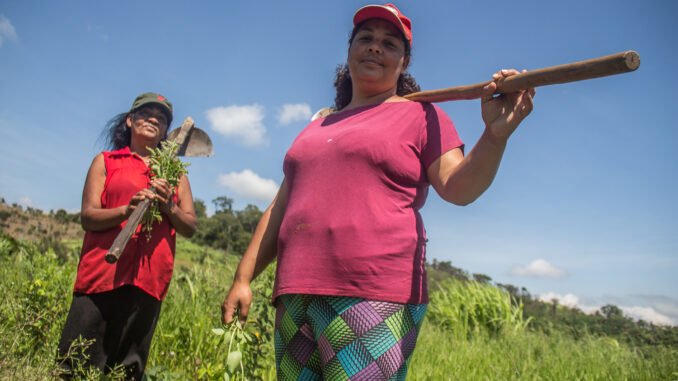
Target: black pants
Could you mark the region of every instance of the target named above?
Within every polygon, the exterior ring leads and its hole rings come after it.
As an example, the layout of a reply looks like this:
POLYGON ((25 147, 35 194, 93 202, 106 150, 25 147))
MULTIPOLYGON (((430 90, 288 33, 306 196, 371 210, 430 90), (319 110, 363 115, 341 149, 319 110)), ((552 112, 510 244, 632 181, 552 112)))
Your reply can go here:
POLYGON ((58 348, 60 365, 67 373, 66 379, 75 368, 75 361, 80 361, 89 366, 93 366, 105 372, 119 364, 123 365, 130 379, 141 380, 148 357, 151 341, 160 312, 161 302, 134 286, 124 286, 111 291, 95 294, 74 294, 73 301, 62 334, 58 348), (79 337, 95 340, 84 352, 90 359, 66 357, 72 342, 79 337))

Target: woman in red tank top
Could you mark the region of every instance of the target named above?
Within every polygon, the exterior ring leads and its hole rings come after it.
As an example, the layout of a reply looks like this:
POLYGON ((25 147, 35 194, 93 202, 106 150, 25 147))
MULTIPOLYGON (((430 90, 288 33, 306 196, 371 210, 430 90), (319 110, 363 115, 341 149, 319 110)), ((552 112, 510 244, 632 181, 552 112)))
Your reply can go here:
POLYGON ((165 139, 172 120, 172 105, 164 96, 154 93, 143 93, 136 98, 129 111, 116 116, 107 125, 109 151, 103 152, 95 157, 88 172, 83 192, 81 215, 81 224, 86 231, 75 283, 73 300, 59 345, 60 360, 65 373, 62 378, 72 378, 73 358, 65 358, 73 341, 80 336, 94 342, 87 348, 88 364, 106 372, 118 365, 123 365, 129 379, 140 380, 143 374, 154 330, 159 316, 161 303, 167 292, 173 270, 175 247, 175 232, 190 237, 196 231, 196 219, 188 177, 183 176, 175 190, 164 179, 151 179, 148 165, 150 154, 148 147, 156 147, 165 139), (154 224, 150 240, 137 229, 117 263, 111 264, 104 260, 105 254, 137 205, 145 199, 157 200, 163 215, 162 222, 154 224))

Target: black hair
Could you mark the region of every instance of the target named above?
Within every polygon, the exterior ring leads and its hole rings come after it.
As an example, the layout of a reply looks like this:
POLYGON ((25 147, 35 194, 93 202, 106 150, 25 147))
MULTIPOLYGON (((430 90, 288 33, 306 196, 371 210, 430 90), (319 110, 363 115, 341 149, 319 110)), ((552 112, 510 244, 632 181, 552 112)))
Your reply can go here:
MULTIPOLYGON (((134 109, 133 111, 121 113, 116 115, 107 122, 102 135, 105 141, 105 149, 110 150, 117 150, 131 145, 131 129, 127 127, 126 121, 128 117, 134 117, 134 109)), ((162 141, 166 140, 168 133, 170 120, 168 123, 165 135, 161 140, 162 141)), ((141 105, 137 110, 143 107, 141 105)))
MULTIPOLYGON (((341 110, 349 104, 352 98, 352 84, 348 64, 338 65, 336 72, 336 76, 334 82, 334 86, 336 90, 334 110, 341 110)), ((420 88, 413 76, 406 72, 400 74, 397 83, 396 95, 403 96, 415 92, 420 91, 420 88)), ((405 47, 405 58, 411 61, 411 50, 410 43, 399 30, 405 47)), ((365 22, 355 25, 352 31, 349 40, 349 48, 352 43, 355 36, 365 22)))
POLYGON ((131 116, 131 112, 125 112, 116 115, 106 123, 103 133, 105 137, 105 148, 111 150, 117 150, 125 147, 131 145, 131 131, 127 126, 126 121, 128 116, 131 116))

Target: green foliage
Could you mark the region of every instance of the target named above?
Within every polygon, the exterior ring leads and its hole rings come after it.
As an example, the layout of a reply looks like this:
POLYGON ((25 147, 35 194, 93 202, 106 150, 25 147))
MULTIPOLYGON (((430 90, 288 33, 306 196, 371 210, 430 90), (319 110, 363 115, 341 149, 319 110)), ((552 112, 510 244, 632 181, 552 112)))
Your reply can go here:
POLYGON ((408 381, 453 380, 466 381, 489 380, 515 381, 568 380, 592 381, 643 380, 649 381, 662 380, 672 381, 678 379, 678 349, 659 346, 646 353, 642 353, 613 339, 587 336, 577 340, 563 333, 554 332, 550 336, 540 332, 525 331, 520 333, 509 333, 494 337, 478 337, 472 340, 454 337, 445 328, 432 324, 425 324, 419 336, 417 348, 410 364, 408 381))
MULTIPOLYGON (((166 180, 172 187, 177 187, 181 176, 188 173, 187 168, 190 163, 184 163, 176 156, 180 145, 173 141, 166 140, 161 143, 159 148, 148 148, 150 152, 150 158, 149 165, 152 177, 166 180)), ((152 229, 152 224, 161 222, 162 218, 157 201, 153 201, 145 215, 142 222, 143 228, 146 232, 149 239, 152 229)))
POLYGON ((62 209, 58 209, 53 215, 56 221, 64 224, 72 222, 75 223, 79 223, 80 221, 80 213, 68 213, 66 210, 62 209))
POLYGON ((196 215, 197 219, 206 218, 207 216, 206 211, 206 207, 205 202, 199 199, 195 199, 194 202, 194 208, 196 215))
POLYGON ((211 216, 198 217, 198 229, 192 240, 197 243, 215 248, 223 249, 229 253, 238 255, 242 255, 247 247, 254 231, 263 213, 254 205, 247 205, 244 210, 234 211, 232 207, 233 200, 224 196, 220 196, 212 201, 215 206, 216 212, 211 216))
POLYGON ((216 213, 224 212, 228 212, 232 211, 232 207, 234 200, 228 197, 224 196, 220 196, 211 201, 214 204, 216 213))
POLYGON ((180 246, 196 252, 190 254, 193 259, 203 258, 207 266, 189 262, 190 267, 181 266, 176 271, 171 289, 165 302, 153 342, 148 373, 150 380, 194 379, 199 380, 223 380, 226 373, 233 381, 236 374, 249 380, 269 380, 269 375, 274 374, 273 349, 273 309, 265 294, 272 289, 273 269, 267 269, 253 284, 253 290, 258 297, 253 304, 248 321, 243 327, 225 327, 221 324, 220 305, 230 285, 236 262, 234 258, 227 260, 215 250, 208 250, 206 255, 201 255, 197 245, 185 241, 180 246), (234 352, 233 346, 240 346, 242 365, 233 371, 228 366, 230 353, 234 352), (226 333, 236 334, 234 343, 226 333))
POLYGON ((678 327, 660 326, 643 321, 636 322, 622 314, 618 307, 611 305, 603 306, 600 313, 592 314, 587 314, 575 308, 571 308, 555 303, 546 303, 529 299, 524 299, 524 306, 525 315, 533 320, 529 327, 533 330, 549 334, 556 332, 563 332, 575 338, 580 338, 588 336, 609 337, 643 350, 647 347, 660 345, 678 348, 678 327))
POLYGON ((492 337, 508 332, 522 332, 527 325, 528 320, 523 319, 522 305, 514 305, 509 294, 501 289, 482 283, 471 281, 465 283, 453 280, 449 280, 440 284, 438 289, 431 294, 429 307, 427 315, 430 321, 448 330, 458 339, 488 335, 492 337))
POLYGON ((11 212, 6 210, 2 210, 1 212, 0 210, 0 223, 4 223, 5 220, 10 219, 8 218, 12 216, 12 214, 11 212))
POLYGON ((492 280, 492 278, 491 277, 484 274, 476 273, 475 273, 471 276, 473 276, 473 280, 480 283, 489 284, 492 280))
POLYGON ((429 279, 432 285, 434 285, 438 282, 446 280, 452 278, 461 281, 467 281, 471 278, 468 273, 460 268, 454 267, 450 261, 439 261, 434 258, 432 263, 428 267, 429 279))
POLYGON ((3 303, 0 303, 0 370, 0 379, 40 379, 34 375, 22 375, 26 366, 33 366, 37 359, 51 359, 47 366, 43 365, 37 374, 44 374, 46 380, 56 371, 53 357, 61 326, 55 323, 65 319, 70 298, 74 268, 64 267, 52 248, 42 249, 35 243, 21 242, 0 234, 0 293, 3 297, 3 303), (6 368, 2 365, 9 361, 11 366, 6 368))
POLYGON ((57 359, 59 366, 55 368, 53 372, 55 376, 60 376, 67 375, 67 376, 80 381, 97 381, 101 380, 112 381, 126 381, 127 375, 123 366, 119 364, 115 366, 105 373, 97 368, 88 365, 88 361, 90 356, 87 350, 95 341, 92 339, 84 339, 81 337, 72 342, 65 356, 57 359), (63 364, 68 364, 70 371, 68 372, 59 367, 63 364))
MULTIPOLYGON (((410 367, 409 380, 678 380, 678 345, 635 346, 609 336, 592 335, 583 330, 577 336, 558 323, 542 329, 524 329, 527 320, 519 315, 520 301, 510 297, 507 291, 486 284, 446 280, 438 282, 431 294, 431 302, 410 367)), ((275 268, 271 265, 253 284, 254 301, 246 325, 221 325, 220 305, 230 284, 238 257, 179 238, 177 245, 177 259, 174 277, 155 332, 146 374, 148 380, 275 380, 273 336, 274 310, 270 301, 275 268)), ((52 380, 59 372, 55 358, 55 350, 70 302, 79 242, 68 242, 63 245, 72 252, 62 258, 57 256, 52 248, 41 249, 38 244, 18 241, 6 236, 0 236, 0 291, 4 298, 0 306, 0 380, 52 380)), ((76 362, 79 380, 120 380, 122 376, 115 370, 105 375, 76 362)), ((543 317, 533 319, 529 326, 539 325, 546 327, 551 318, 567 315, 570 310, 557 305, 555 316, 551 305, 544 304, 543 317)), ((619 319, 613 308, 607 308, 608 314, 591 317, 610 325, 610 319, 619 319)), ((74 358, 81 359, 88 342, 75 342, 72 351, 74 358)))

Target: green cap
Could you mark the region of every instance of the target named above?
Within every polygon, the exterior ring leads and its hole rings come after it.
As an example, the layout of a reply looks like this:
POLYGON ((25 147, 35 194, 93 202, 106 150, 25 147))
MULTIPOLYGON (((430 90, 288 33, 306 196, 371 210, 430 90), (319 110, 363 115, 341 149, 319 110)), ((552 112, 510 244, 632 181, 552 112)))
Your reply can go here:
POLYGON ((147 92, 140 95, 135 99, 130 110, 130 112, 134 111, 141 107, 149 104, 153 104, 159 106, 161 110, 165 113, 168 122, 168 126, 170 125, 173 118, 173 108, 171 102, 166 98, 160 94, 151 92, 147 92))

